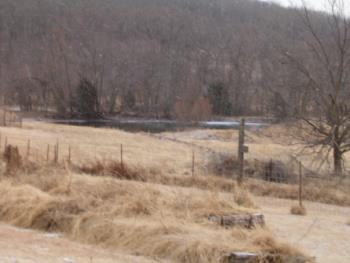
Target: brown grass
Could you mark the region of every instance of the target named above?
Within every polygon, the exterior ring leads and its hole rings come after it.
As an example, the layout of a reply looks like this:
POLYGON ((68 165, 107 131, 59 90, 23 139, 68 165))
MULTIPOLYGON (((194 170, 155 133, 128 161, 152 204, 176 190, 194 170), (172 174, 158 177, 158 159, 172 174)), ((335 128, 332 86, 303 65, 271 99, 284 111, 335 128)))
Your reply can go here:
MULTIPOLYGON (((268 229, 256 229, 252 230, 224 228, 207 220, 209 215, 241 214, 255 212, 253 203, 248 190, 253 186, 248 183, 246 189, 240 188, 230 179, 214 176, 189 176, 192 158, 192 146, 185 144, 159 139, 143 134, 132 134, 114 130, 77 127, 37 123, 25 124, 24 129, 10 128, 0 128, 2 135, 9 136, 9 143, 18 145, 22 155, 26 153, 27 140, 31 139, 30 167, 27 162, 24 168, 14 176, 5 178, 0 183, 0 220, 17 226, 42 230, 63 232, 71 238, 79 241, 111 248, 124 253, 140 255, 162 261, 181 262, 220 262, 225 255, 233 251, 246 251, 258 253, 265 262, 285 262, 303 254, 296 249, 282 244, 274 239, 268 229), (71 144, 73 165, 62 166, 45 165, 46 145, 55 143, 58 137, 60 142, 60 157, 62 161, 71 144), (121 142, 124 144, 124 167, 118 161, 121 142)), ((196 156, 197 165, 206 164, 207 152, 200 150, 196 156)), ((0 161, 0 170, 5 168, 0 161)))
MULTIPOLYGON (((190 173, 190 169, 192 160, 192 147, 187 145, 165 140, 164 141, 146 134, 139 133, 135 134, 107 128, 99 128, 81 127, 35 122, 29 123, 24 123, 22 129, 11 127, 0 127, 2 142, 6 136, 9 144, 18 146, 22 156, 26 156, 28 140, 31 142, 30 154, 30 160, 37 163, 40 162, 46 163, 47 146, 50 145, 50 151, 49 158, 52 163, 54 146, 59 140, 59 160, 61 164, 68 159, 69 147, 71 147, 71 162, 78 165, 82 164, 94 163, 98 160, 102 161, 107 160, 120 161, 120 147, 123 143, 124 154, 123 155, 125 163, 131 166, 139 166, 147 168, 155 168, 161 170, 163 174, 172 175, 181 175, 190 173)), ((196 154, 196 160, 199 164, 205 161, 205 154, 198 152, 196 154)))
MULTIPOLYGON (((33 122, 24 124, 22 129, 6 127, 0 127, 1 138, 8 137, 8 143, 18 146, 21 155, 26 156, 28 139, 31 139, 30 160, 33 165, 39 163, 46 163, 46 153, 47 145, 50 144, 50 162, 53 157, 53 146, 59 138, 59 153, 60 163, 67 159, 69 146, 71 147, 72 163, 79 167, 85 166, 87 174, 96 174, 120 178, 124 177, 143 181, 190 187, 194 185, 202 189, 215 189, 221 191, 231 191, 234 187, 234 183, 228 179, 214 179, 214 175, 207 169, 210 155, 205 149, 211 149, 217 152, 236 152, 236 144, 231 142, 237 139, 237 131, 218 131, 214 130, 196 131, 163 134, 161 139, 141 133, 133 134, 117 130, 98 128, 78 127, 33 122), (144 171, 137 174, 126 174, 117 166, 114 173, 105 169, 106 163, 118 163, 120 156, 120 144, 124 144, 124 160, 127 165, 127 171, 140 170, 141 166, 144 171), (196 174, 205 174, 205 177, 190 178, 193 148, 196 153, 196 174), (101 173, 87 170, 94 168, 99 169, 99 163, 103 164, 105 170, 101 173), (170 142, 169 138, 178 140, 170 142), (206 135, 202 138, 198 135, 206 135)), ((290 154, 297 152, 299 146, 286 144, 293 139, 286 132, 286 126, 278 125, 260 130, 247 132, 247 145, 251 148, 247 157, 248 161, 253 163, 256 158, 260 162, 276 158, 278 160, 289 160, 290 154)), ((305 185, 305 200, 315 201, 346 206, 350 205, 349 182, 336 185, 328 182, 305 185)), ((247 183, 247 188, 255 194, 274 197, 295 199, 297 195, 297 188, 292 185, 282 185, 252 180, 247 183)), ((311 161, 311 157, 300 157, 307 166, 311 161)), ((32 165, 28 167, 24 169, 31 169, 32 165)))
POLYGON ((291 214, 296 215, 305 216, 307 213, 306 208, 304 206, 296 205, 294 206, 292 206, 290 212, 291 214))
MULTIPOLYGON (((315 182, 314 185, 307 185, 303 187, 303 196, 304 200, 342 206, 350 206, 350 196, 347 189, 342 190, 338 184, 326 183, 321 182, 319 183, 315 182)), ((299 191, 298 185, 292 185, 276 183, 266 182, 259 180, 248 180, 245 185, 250 192, 256 195, 273 197, 287 199, 297 200, 299 191)))
MULTIPOLYGON (((235 193, 235 201, 240 205, 247 207, 254 207, 250 193, 261 196, 267 196, 294 200, 298 199, 299 189, 297 185, 268 182, 254 179, 249 179, 244 182, 245 189, 238 188, 235 181, 229 178, 214 176, 178 176, 174 175, 172 176, 164 174, 159 170, 155 169, 147 169, 139 167, 125 165, 121 167, 120 163, 111 161, 97 162, 91 164, 78 167, 78 171, 93 175, 108 176, 124 180, 130 180, 155 183, 172 186, 193 187, 205 190, 227 192, 231 192, 235 193)), ((314 183, 314 185, 306 185, 303 190, 305 200, 343 206, 350 206, 350 196, 336 184, 332 185, 331 183, 326 184, 320 183, 314 183)))
POLYGON ((29 174, 19 174, 0 183, 0 220, 22 227, 31 228, 47 231, 64 232, 73 239, 115 249, 121 252, 177 262, 218 262, 223 259, 224 255, 233 251, 245 251, 258 252, 264 259, 273 255, 290 257, 301 254, 291 247, 281 245, 277 242, 263 246, 260 240, 262 235, 271 237, 268 230, 258 229, 252 231, 240 229, 226 229, 208 221, 208 216, 214 214, 226 214, 245 213, 253 211, 242 207, 237 204, 237 195, 243 195, 244 191, 234 194, 216 191, 202 190, 195 187, 186 187, 170 186, 134 181, 125 181, 110 177, 95 177, 68 171, 58 167, 46 167, 29 174), (289 249, 281 251, 281 247, 289 249))
POLYGON ((96 162, 89 164, 83 164, 78 167, 78 169, 80 172, 92 175, 106 176, 110 176, 118 179, 127 180, 141 181, 145 181, 145 179, 138 169, 134 168, 131 167, 125 164, 121 164, 120 162, 112 161, 105 162, 97 161, 96 162))

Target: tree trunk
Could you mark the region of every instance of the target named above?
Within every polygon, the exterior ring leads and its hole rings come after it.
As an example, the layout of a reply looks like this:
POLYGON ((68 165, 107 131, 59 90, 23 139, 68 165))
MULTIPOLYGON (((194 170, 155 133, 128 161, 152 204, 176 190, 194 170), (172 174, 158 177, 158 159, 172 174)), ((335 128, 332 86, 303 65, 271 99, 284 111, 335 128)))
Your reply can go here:
POLYGON ((333 156, 334 170, 334 174, 337 176, 341 176, 342 174, 342 153, 340 149, 339 136, 339 129, 340 128, 336 127, 334 132, 333 151, 333 156))
POLYGON ((333 148, 333 152, 334 170, 334 174, 337 176, 341 176, 342 174, 342 154, 340 150, 339 151, 339 147, 334 145, 333 148))

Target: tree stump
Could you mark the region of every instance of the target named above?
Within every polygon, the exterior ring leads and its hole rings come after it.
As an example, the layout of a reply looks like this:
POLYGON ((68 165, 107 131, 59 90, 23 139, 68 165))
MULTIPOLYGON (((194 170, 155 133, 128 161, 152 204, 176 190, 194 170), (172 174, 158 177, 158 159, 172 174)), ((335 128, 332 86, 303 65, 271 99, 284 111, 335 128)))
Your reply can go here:
POLYGON ((258 226, 263 227, 265 224, 264 216, 261 214, 243 214, 239 215, 226 215, 220 216, 212 215, 208 217, 209 221, 215 222, 220 224, 221 226, 228 227, 234 227, 236 226, 251 229, 258 226))
POLYGON ((226 263, 257 263, 259 262, 258 257, 258 255, 253 253, 247 252, 233 252, 226 257, 224 261, 226 263))

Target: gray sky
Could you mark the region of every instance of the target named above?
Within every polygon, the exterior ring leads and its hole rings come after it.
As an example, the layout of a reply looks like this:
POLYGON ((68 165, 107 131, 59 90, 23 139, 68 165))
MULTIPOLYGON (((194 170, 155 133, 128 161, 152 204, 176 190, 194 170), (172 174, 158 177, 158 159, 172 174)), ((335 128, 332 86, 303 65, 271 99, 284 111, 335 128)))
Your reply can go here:
MULTIPOLYGON (((329 10, 329 7, 328 0, 304 0, 306 4, 307 4, 309 8, 319 10, 325 11, 329 10)), ((300 6, 302 2, 302 0, 260 0, 262 1, 269 2, 273 2, 278 3, 285 6, 290 6, 291 4, 293 5, 300 6)), ((345 4, 345 12, 349 17, 350 15, 350 1, 348 0, 343 0, 345 4)))

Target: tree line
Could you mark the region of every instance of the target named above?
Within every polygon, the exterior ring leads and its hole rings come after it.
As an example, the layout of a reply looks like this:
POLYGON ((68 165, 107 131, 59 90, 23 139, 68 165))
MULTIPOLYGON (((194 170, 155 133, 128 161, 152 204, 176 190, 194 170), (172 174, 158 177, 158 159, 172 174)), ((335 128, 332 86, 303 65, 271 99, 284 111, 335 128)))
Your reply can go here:
MULTIPOLYGON (((207 118, 210 114, 221 115, 273 115, 284 117, 306 110, 311 95, 304 87, 304 80, 298 74, 297 70, 283 64, 282 50, 296 50, 300 57, 304 57, 303 45, 309 34, 295 11, 272 4, 247 0, 148 0, 107 0, 103 1, 87 0, 1 0, 0 5, 0 94, 5 105, 19 105, 22 111, 36 111, 53 112, 61 117, 84 115, 79 106, 79 96, 86 99, 89 95, 97 97, 88 100, 92 104, 86 116, 118 114, 132 114, 163 118, 185 118, 196 119, 207 118), (89 87, 83 93, 82 86, 89 87)), ((327 21, 326 14, 312 13, 324 35, 330 34, 323 26, 327 21)))

